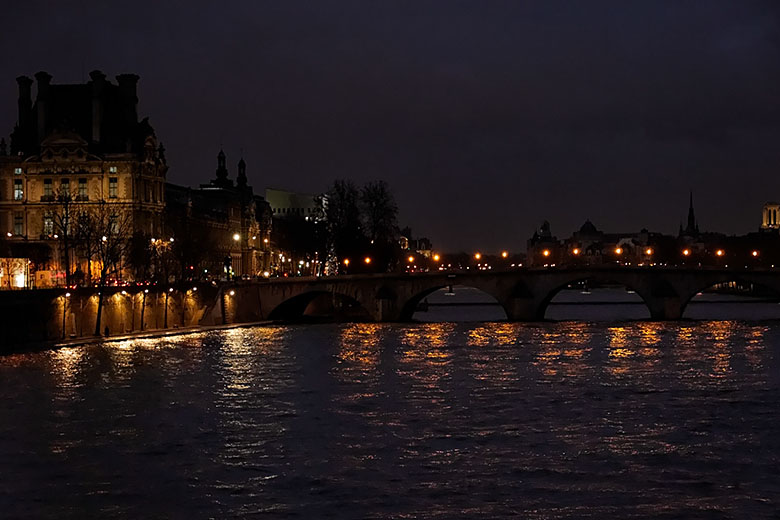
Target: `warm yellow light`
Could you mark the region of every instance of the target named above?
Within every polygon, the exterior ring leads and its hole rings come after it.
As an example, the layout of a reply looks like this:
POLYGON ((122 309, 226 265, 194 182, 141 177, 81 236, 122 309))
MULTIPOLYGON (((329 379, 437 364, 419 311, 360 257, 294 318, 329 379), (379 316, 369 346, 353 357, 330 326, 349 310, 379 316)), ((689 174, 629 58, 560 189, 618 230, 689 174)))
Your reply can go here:
POLYGON ((433 257, 434 261, 437 261, 437 263, 440 259, 440 255, 438 254, 434 254, 433 257))
POLYGON ((235 295, 235 291, 234 290, 230 290, 229 294, 230 296, 234 296, 235 295))
POLYGON ((474 257, 476 260, 480 260, 481 258, 481 252, 480 254, 479 252, 475 254, 474 257))
POLYGON ((240 234, 236 233, 233 236, 233 240, 235 241, 239 241, 240 239, 240 234))
POLYGON ((372 260, 370 257, 366 257, 365 256, 364 261, 366 264, 370 264, 372 260))
POLYGON ((503 258, 507 258, 508 257, 508 253, 507 251, 503 251, 501 254, 501 255, 503 258))
POLYGON ((350 260, 345 258, 343 262, 345 266, 348 266, 350 262, 350 260))
POLYGON ((755 257, 759 256, 759 251, 755 250, 753 250, 751 254, 752 254, 753 257, 755 257))
POLYGON ((688 249, 684 249, 686 250, 682 250, 684 251, 682 252, 684 256, 689 256, 690 254, 690 250, 688 249))
POLYGON ((550 251, 546 249, 544 250, 543 250, 542 254, 544 255, 542 256, 548 257, 550 255, 550 251))
POLYGON ((410 263, 414 262, 414 256, 412 256, 410 255, 407 260, 408 260, 409 264, 410 263))
POLYGON ((721 249, 720 249, 716 251, 716 255, 719 256, 719 257, 724 255, 724 251, 721 249))
POLYGON ((578 248, 574 248, 572 251, 573 254, 575 255, 579 255, 580 253, 580 249, 578 248))
POLYGON ((266 244, 269 242, 268 238, 264 238, 263 242, 266 244))
POLYGON ((618 255, 621 255, 623 252, 622 248, 618 247, 613 251, 618 255))
POLYGON ((652 248, 648 248, 645 250, 645 254, 648 255, 648 256, 653 254, 653 250, 652 248))

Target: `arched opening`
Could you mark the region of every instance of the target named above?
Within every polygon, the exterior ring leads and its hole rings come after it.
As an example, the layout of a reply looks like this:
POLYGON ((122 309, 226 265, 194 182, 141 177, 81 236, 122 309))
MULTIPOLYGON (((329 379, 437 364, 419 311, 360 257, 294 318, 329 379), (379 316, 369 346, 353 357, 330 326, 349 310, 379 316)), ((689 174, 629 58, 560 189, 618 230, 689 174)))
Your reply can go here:
POLYGON ((423 322, 472 322, 505 321, 507 317, 505 310, 493 296, 475 287, 456 285, 451 286, 435 287, 417 295, 408 302, 402 313, 402 320, 409 320, 423 322))
POLYGON ((695 294, 685 305, 682 317, 688 319, 705 321, 710 320, 769 320, 780 319, 780 295, 777 291, 762 285, 740 280, 732 280, 711 285, 695 294))
POLYGON ((641 296, 631 288, 620 283, 607 280, 587 279, 581 279, 569 283, 552 292, 549 296, 543 310, 544 319, 556 321, 604 321, 643 320, 650 319, 651 315, 647 305, 641 296))
POLYGON ((323 291, 311 291, 291 298, 285 301, 272 310, 268 317, 269 320, 286 321, 367 321, 371 319, 370 315, 355 299, 345 295, 323 291))

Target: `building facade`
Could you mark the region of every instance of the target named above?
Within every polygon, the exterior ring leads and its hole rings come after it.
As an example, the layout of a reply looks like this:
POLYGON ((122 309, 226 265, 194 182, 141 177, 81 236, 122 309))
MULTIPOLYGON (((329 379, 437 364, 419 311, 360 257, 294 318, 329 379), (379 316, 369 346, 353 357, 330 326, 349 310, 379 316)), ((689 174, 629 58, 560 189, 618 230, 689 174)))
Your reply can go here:
POLYGON ((245 160, 241 159, 238 164, 238 172, 235 183, 230 179, 224 152, 220 151, 217 157, 217 166, 215 178, 195 189, 166 183, 166 233, 176 238, 178 247, 183 249, 195 277, 217 278, 250 277, 265 276, 271 268, 271 208, 262 197, 255 195, 247 180, 245 160))
MULTIPOLYGON (((163 146, 158 141, 148 119, 138 120, 137 75, 120 74, 112 84, 101 71, 93 71, 87 84, 51 84, 52 77, 44 71, 36 74, 36 97, 32 97, 33 80, 25 76, 19 76, 18 121, 11 136, 10 151, 4 141, 0 143, 0 229, 4 242, 0 247, 5 258, 27 259, 28 270, 38 273, 33 279, 28 273, 23 284, 18 274, 4 271, 5 278, 13 277, 16 283, 27 286, 60 285, 70 273, 82 272, 89 280, 95 267, 91 259, 67 242, 77 215, 92 213, 107 214, 112 229, 120 226, 123 234, 142 232, 154 236, 163 232, 164 186, 167 169, 163 146)), ((118 277, 131 276, 126 266, 113 273, 118 277)))

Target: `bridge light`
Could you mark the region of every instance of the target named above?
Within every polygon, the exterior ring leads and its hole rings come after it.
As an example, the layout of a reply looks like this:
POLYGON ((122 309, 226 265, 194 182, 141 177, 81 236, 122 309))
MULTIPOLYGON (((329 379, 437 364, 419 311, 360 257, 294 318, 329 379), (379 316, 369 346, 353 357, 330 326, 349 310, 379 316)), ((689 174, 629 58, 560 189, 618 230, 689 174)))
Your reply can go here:
POLYGON ((440 259, 440 255, 438 254, 434 254, 433 256, 433 260, 438 262, 440 259))
POLYGON ((649 256, 653 254, 653 250, 652 248, 648 248, 645 250, 645 254, 649 256))
POLYGON ((754 258, 755 257, 759 256, 759 251, 755 250, 753 250, 751 254, 754 258))
POLYGON ((575 256, 580 254, 580 250, 579 248, 575 248, 572 250, 572 254, 575 255, 575 256))
POLYGON ((343 262, 345 266, 348 266, 350 262, 350 260, 345 258, 343 262))
POLYGON ((366 257, 365 256, 364 261, 366 264, 370 264, 372 260, 370 257, 366 257))
POLYGON ((474 256, 474 257, 476 260, 480 260, 481 258, 481 253, 477 252, 474 256))
POLYGON ((550 251, 546 249, 542 251, 543 256, 548 257, 550 256, 550 251))
POLYGON ((502 258, 507 258, 508 256, 508 252, 503 250, 501 254, 502 258))
POLYGON ((413 263, 414 261, 414 256, 412 256, 410 255, 407 260, 408 260, 409 263, 413 263))
POLYGON ((724 251, 721 249, 719 249, 716 251, 716 255, 719 257, 723 256, 724 255, 724 251))

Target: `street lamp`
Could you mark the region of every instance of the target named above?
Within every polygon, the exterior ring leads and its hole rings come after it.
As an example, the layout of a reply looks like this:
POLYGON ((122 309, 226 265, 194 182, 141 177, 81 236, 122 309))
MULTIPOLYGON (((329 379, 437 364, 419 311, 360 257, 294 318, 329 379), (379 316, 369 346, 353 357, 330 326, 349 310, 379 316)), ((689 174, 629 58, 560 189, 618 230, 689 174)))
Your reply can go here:
POLYGON ((366 264, 370 264, 372 260, 370 257, 366 257, 365 256, 364 261, 366 264))
POLYGON ((724 251, 722 249, 718 249, 716 252, 716 256, 721 257, 724 255, 724 251))
POLYGON ((754 257, 758 257, 759 255, 759 251, 755 250, 754 249, 751 253, 752 256, 754 257))
POLYGON ((481 253, 477 252, 474 256, 474 257, 476 260, 480 260, 481 258, 481 253))
POLYGON ((549 257, 550 255, 550 251, 546 249, 542 251, 543 256, 545 257, 549 257))
POLYGON ((238 242, 240 239, 241 238, 239 233, 235 233, 232 238, 233 238, 234 241, 238 242))
POLYGON ((685 256, 689 256, 690 254, 690 250, 688 249, 684 249, 682 252, 683 255, 685 256))
POLYGON ((508 256, 508 252, 506 251, 502 251, 501 256, 506 259, 508 256))
POLYGON ((433 260, 437 262, 440 260, 440 255, 438 254, 434 254, 433 256, 433 260))
POLYGON ((414 256, 410 255, 407 260, 410 264, 414 262, 414 256))
POLYGON ((616 255, 621 255, 623 252, 622 248, 618 247, 614 249, 614 251, 616 255))
POLYGON ((645 250, 645 254, 648 256, 651 256, 653 254, 653 250, 652 248, 648 248, 645 250))
POLYGON ((579 248, 575 248, 572 250, 572 254, 575 255, 575 256, 580 254, 580 250, 579 248))

